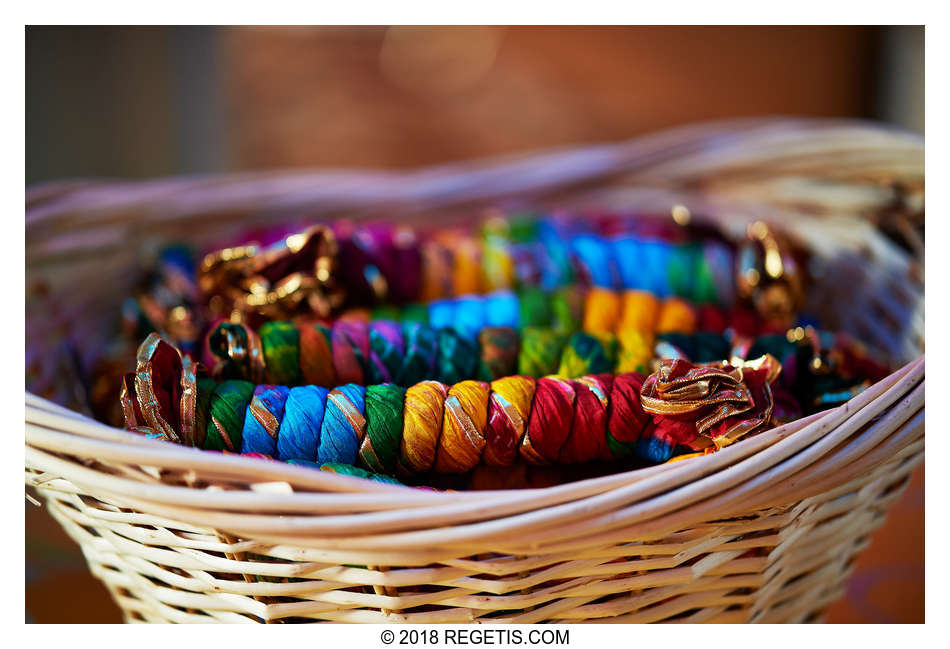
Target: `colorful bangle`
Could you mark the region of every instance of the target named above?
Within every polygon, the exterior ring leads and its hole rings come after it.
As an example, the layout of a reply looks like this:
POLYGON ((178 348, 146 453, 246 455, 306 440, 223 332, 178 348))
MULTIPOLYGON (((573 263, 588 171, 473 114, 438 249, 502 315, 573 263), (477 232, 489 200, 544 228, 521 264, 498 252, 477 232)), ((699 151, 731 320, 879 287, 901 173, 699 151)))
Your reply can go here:
MULTIPOLYGON (((206 428, 202 448, 273 455, 279 459, 352 464, 380 473, 412 472, 465 473, 481 463, 509 467, 518 457, 531 464, 571 464, 599 459, 619 460, 632 455, 649 462, 668 461, 677 445, 699 450, 711 445, 722 446, 770 423, 772 407, 771 385, 781 370, 777 360, 767 355, 753 362, 716 367, 695 366, 682 359, 665 360, 649 379, 638 373, 586 375, 575 380, 562 377, 508 377, 489 383, 471 380, 438 386, 428 382, 405 389, 389 384, 364 387, 352 384, 332 388, 261 386, 233 379, 214 386, 208 399, 199 394, 197 403, 207 403, 206 428), (682 387, 699 381, 709 388, 703 399, 684 399, 682 387)), ((149 384, 137 383, 123 398, 129 428, 176 431, 194 425, 166 415, 177 412, 174 388, 183 382, 178 351, 153 334, 144 344, 142 372, 154 378, 149 384), (150 420, 140 421, 135 412, 144 412, 151 402, 162 404, 150 420)))
POLYGON ((603 218, 591 221, 559 216, 506 218, 492 217, 473 229, 444 229, 424 234, 406 227, 381 224, 358 225, 343 221, 330 227, 316 226, 303 232, 282 237, 266 247, 255 244, 227 248, 207 255, 201 265, 200 284, 213 314, 227 318, 236 310, 250 318, 286 318, 309 313, 326 318, 345 304, 352 306, 435 301, 455 296, 535 285, 550 291, 575 282, 614 290, 627 289, 647 290, 661 297, 678 296, 697 303, 731 302, 735 291, 731 275, 717 274, 713 264, 732 269, 733 246, 716 237, 700 236, 670 222, 655 224, 643 219, 603 218))
POLYGON ((572 378, 590 373, 638 371, 646 373, 657 355, 654 340, 667 333, 690 333, 700 327, 722 329, 727 320, 722 310, 707 304, 697 308, 678 298, 659 299, 642 291, 616 292, 594 288, 584 293, 560 289, 561 301, 545 300, 546 304, 560 305, 570 314, 552 326, 529 326, 519 330, 522 302, 511 292, 441 301, 428 306, 427 324, 411 321, 365 320, 367 313, 350 313, 333 324, 304 319, 265 323, 256 334, 248 325, 220 323, 208 334, 204 360, 218 378, 241 378, 255 382, 292 385, 311 384, 330 387, 346 381, 363 385, 390 382, 406 386, 429 378, 450 384, 467 379, 491 380, 515 373, 536 377, 557 373, 572 378))

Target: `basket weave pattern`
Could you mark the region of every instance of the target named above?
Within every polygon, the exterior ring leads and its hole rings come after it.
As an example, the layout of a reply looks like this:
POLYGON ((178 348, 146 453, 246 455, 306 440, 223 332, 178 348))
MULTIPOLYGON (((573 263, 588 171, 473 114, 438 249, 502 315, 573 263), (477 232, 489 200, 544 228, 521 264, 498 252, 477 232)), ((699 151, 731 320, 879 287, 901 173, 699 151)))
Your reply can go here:
POLYGON ((214 531, 121 508, 79 493, 45 491, 48 510, 82 548, 93 574, 102 580, 130 622, 241 622, 301 617, 346 622, 470 622, 486 616, 493 622, 578 622, 588 620, 619 622, 798 622, 811 620, 844 592, 853 558, 867 546, 869 534, 883 522, 888 505, 900 496, 909 472, 923 458, 919 444, 860 479, 793 505, 760 510, 751 515, 694 526, 651 541, 633 540, 593 549, 522 556, 487 552, 495 557, 445 560, 428 568, 347 568, 293 558, 294 553, 252 542, 233 540, 214 531), (278 563, 248 562, 247 552, 264 553, 278 563), (261 578, 293 578, 292 583, 269 583, 261 578))
MULTIPOLYGON (((845 587, 853 563, 924 455, 924 361, 922 356, 922 289, 889 293, 878 281, 882 272, 898 284, 905 261, 877 241, 865 242, 881 262, 859 277, 893 315, 874 341, 904 367, 842 406, 768 431, 704 457, 543 489, 455 493, 414 490, 286 465, 180 447, 111 428, 27 392, 25 480, 82 549, 93 573, 104 582, 130 622, 252 622, 307 621, 370 622, 795 622, 816 620, 845 587)), ((122 295, 114 286, 73 290, 105 248, 117 253, 95 267, 99 276, 121 278, 132 244, 157 231, 169 233, 191 218, 198 225, 188 233, 195 242, 208 241, 228 227, 258 223, 278 207, 332 216, 345 204, 348 216, 372 215, 383 203, 352 190, 371 182, 401 193, 402 209, 438 206, 452 219, 452 205, 495 201, 502 195, 538 196, 570 185, 622 174, 624 181, 570 194, 571 201, 629 199, 631 183, 681 178, 677 187, 654 187, 637 195, 668 206, 671 191, 691 206, 728 219, 775 217, 787 208, 756 197, 757 210, 711 196, 682 193, 700 177, 728 185, 713 172, 724 167, 732 187, 741 162, 782 173, 827 175, 843 159, 858 176, 882 168, 899 175, 922 176, 922 147, 867 127, 815 131, 798 142, 812 157, 796 157, 776 125, 752 123, 741 132, 757 133, 705 164, 702 144, 721 130, 690 131, 625 145, 462 169, 446 168, 399 179, 377 176, 355 180, 348 199, 340 176, 243 177, 214 181, 166 181, 126 187, 60 186, 34 192, 28 215, 27 274, 44 275, 62 312, 53 317, 27 305, 29 355, 52 361, 57 348, 49 343, 66 313, 90 355, 108 336, 99 332, 122 295), (58 255, 64 232, 86 232, 70 255, 58 255), (848 139, 840 130, 855 129, 867 137, 848 139), (672 148, 677 158, 657 155, 672 148)), ((838 238, 829 258, 851 244, 838 238)), ((43 375, 31 389, 42 390, 43 375)))

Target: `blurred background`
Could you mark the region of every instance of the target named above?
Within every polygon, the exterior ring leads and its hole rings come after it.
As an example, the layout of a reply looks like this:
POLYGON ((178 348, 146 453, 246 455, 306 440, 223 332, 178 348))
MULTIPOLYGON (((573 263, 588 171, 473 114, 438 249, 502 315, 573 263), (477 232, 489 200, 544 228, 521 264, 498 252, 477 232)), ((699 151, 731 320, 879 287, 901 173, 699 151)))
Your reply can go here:
MULTIPOLYGON (((135 178, 257 169, 318 166, 400 168, 539 149, 621 139, 697 120, 756 115, 834 116, 881 120, 924 133, 924 27, 775 27, 26 27, 26 183, 83 177, 135 178)), ((923 468, 919 469, 902 500, 861 558, 847 597, 833 606, 826 619, 832 622, 923 622, 923 468)), ((122 618, 103 587, 88 572, 79 550, 44 511, 26 502, 26 620, 38 622, 119 622, 122 618)))
POLYGON ((28 27, 26 34, 26 182, 66 177, 136 177, 281 167, 319 166, 404 167, 556 146, 622 139, 695 120, 767 114, 877 118, 923 133, 923 27, 152 27, 28 27))

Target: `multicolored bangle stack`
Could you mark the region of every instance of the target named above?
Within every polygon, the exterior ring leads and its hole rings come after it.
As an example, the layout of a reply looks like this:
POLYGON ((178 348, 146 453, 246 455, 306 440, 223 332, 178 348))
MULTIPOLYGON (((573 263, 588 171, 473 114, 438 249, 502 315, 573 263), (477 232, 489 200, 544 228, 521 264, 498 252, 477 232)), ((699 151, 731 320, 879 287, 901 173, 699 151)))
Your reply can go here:
MULTIPOLYGON (((126 321, 139 332, 138 340, 154 329, 189 353, 209 320, 237 317, 255 326, 271 320, 290 319, 302 315, 325 319, 338 316, 346 308, 401 306, 514 288, 522 296, 541 291, 555 297, 550 306, 542 301, 526 302, 522 311, 530 314, 533 308, 567 317, 572 307, 559 299, 560 287, 592 287, 648 293, 660 298, 679 297, 697 305, 732 305, 737 294, 772 319, 778 312, 776 301, 792 308, 801 305, 801 264, 792 246, 760 222, 752 225, 745 241, 729 242, 719 232, 690 223, 685 208, 679 207, 668 217, 589 215, 514 216, 508 220, 493 214, 473 228, 428 231, 384 224, 315 226, 298 231, 285 227, 245 233, 265 244, 247 243, 211 252, 197 265, 183 245, 166 248, 153 266, 147 288, 130 301, 126 321)), ((777 328, 789 328, 793 320, 782 315, 777 328)), ((530 316, 522 319, 523 326, 529 326, 530 316)))
POLYGON ((400 227, 335 225, 282 237, 273 245, 228 248, 206 257, 199 278, 210 313, 219 315, 199 353, 179 349, 153 333, 139 348, 136 372, 124 378, 121 403, 128 428, 200 448, 265 457, 378 479, 418 482, 433 474, 465 474, 479 467, 659 463, 685 453, 702 453, 846 398, 884 373, 850 342, 820 334, 805 320, 790 328, 801 300, 797 260, 769 229, 750 231, 750 243, 734 246, 712 233, 675 224, 607 216, 586 222, 557 217, 487 220, 477 236, 458 229, 423 233, 400 227))

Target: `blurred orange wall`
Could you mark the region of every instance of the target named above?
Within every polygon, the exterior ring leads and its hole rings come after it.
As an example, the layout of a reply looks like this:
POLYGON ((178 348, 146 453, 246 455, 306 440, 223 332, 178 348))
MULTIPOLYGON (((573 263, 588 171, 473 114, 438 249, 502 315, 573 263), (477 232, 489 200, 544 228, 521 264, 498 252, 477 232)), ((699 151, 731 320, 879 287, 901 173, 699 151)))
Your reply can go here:
POLYGON ((871 114, 871 86, 879 33, 871 27, 367 27, 229 28, 222 34, 233 163, 238 168, 311 165, 408 166, 543 147, 623 138, 695 120, 762 114, 865 116, 871 114))

